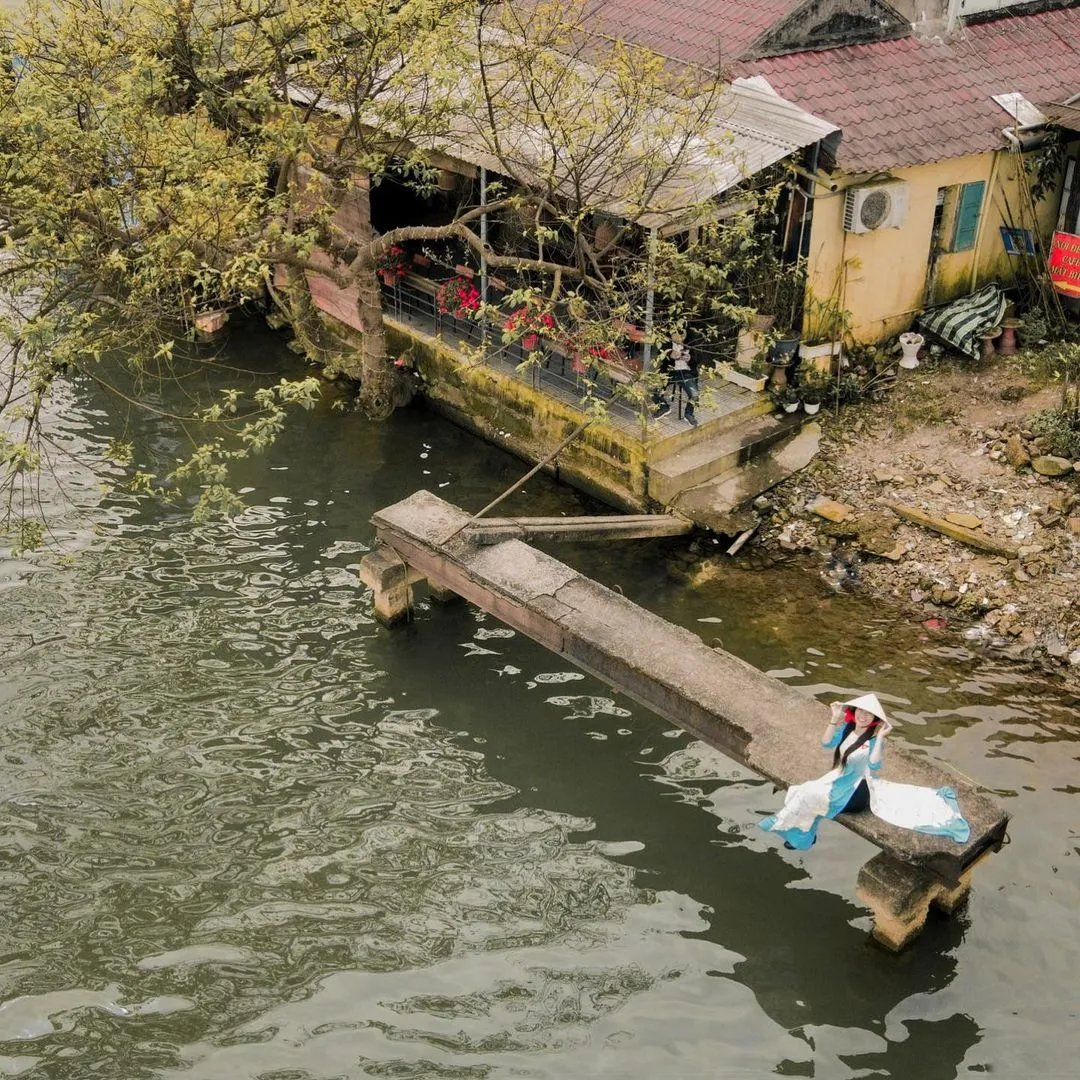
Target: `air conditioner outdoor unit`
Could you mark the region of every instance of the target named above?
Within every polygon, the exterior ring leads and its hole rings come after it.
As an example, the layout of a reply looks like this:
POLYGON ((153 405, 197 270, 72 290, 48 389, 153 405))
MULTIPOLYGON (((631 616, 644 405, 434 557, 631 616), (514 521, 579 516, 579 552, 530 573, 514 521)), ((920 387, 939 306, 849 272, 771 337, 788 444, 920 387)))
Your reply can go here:
POLYGON ((899 227, 905 221, 908 205, 908 184, 901 180, 848 188, 845 195, 844 231, 855 233, 865 233, 887 228, 899 227))

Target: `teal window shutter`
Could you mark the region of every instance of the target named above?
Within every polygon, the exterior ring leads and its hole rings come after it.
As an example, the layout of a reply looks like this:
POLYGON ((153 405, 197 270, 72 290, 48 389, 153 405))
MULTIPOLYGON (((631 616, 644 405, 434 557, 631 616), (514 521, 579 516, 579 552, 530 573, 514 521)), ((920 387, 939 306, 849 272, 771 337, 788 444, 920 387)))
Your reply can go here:
POLYGON ((955 252, 970 250, 975 247, 979 220, 986 185, 984 181, 961 185, 954 225, 953 239, 951 250, 955 252))

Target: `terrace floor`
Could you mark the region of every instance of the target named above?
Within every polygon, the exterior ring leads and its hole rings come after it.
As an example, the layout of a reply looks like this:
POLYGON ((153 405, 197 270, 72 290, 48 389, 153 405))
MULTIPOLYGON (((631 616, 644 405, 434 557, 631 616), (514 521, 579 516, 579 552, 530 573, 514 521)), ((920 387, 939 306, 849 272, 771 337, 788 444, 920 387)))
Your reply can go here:
MULTIPOLYGON (((477 351, 485 344, 485 329, 480 323, 439 312, 426 280, 412 277, 384 290, 385 312, 398 322, 444 341, 446 345, 468 354, 482 355, 482 363, 506 375, 578 409, 588 386, 584 376, 574 371, 567 357, 553 350, 541 359, 523 350, 519 343, 503 344, 497 331, 489 332, 482 354, 477 351)), ((754 415, 762 411, 763 395, 736 385, 705 369, 698 378, 701 397, 695 409, 698 426, 695 432, 685 418, 684 393, 669 386, 666 395, 672 406, 668 414, 657 418, 638 404, 618 398, 618 377, 598 370, 593 386, 594 395, 607 400, 608 424, 623 432, 646 440, 658 448, 677 435, 680 447, 709 437, 720 428, 727 428, 742 418, 738 414, 754 415)))

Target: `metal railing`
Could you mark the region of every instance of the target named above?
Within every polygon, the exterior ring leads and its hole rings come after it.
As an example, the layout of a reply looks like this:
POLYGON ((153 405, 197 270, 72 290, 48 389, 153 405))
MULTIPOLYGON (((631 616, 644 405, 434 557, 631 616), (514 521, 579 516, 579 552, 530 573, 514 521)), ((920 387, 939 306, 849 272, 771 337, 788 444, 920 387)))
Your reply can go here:
MULTIPOLYGON (((440 339, 452 347, 466 347, 478 362, 561 401, 584 414, 586 398, 603 399, 610 420, 623 430, 631 430, 643 438, 653 415, 649 406, 620 398, 621 385, 630 380, 599 362, 584 371, 575 370, 573 360, 550 342, 542 341, 542 347, 526 351, 518 341, 502 342, 502 327, 480 319, 464 318, 440 310, 434 283, 413 274, 390 285, 382 285, 384 310, 390 317, 440 339)), ((679 419, 684 416, 685 402, 682 387, 668 387, 672 415, 679 419)))

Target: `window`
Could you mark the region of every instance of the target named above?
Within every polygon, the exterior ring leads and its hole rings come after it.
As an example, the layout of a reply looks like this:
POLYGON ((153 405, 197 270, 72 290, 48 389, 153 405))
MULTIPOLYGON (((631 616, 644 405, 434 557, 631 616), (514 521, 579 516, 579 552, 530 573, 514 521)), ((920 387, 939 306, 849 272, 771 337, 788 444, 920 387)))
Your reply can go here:
POLYGON ((954 252, 971 251, 975 246, 986 183, 979 181, 957 186, 956 193, 955 214, 953 223, 952 238, 948 250, 954 252))
POLYGON ((1001 225, 999 229, 1005 251, 1010 256, 1020 256, 1025 255, 1032 256, 1036 254, 1033 235, 1030 229, 1018 228, 1001 225))

